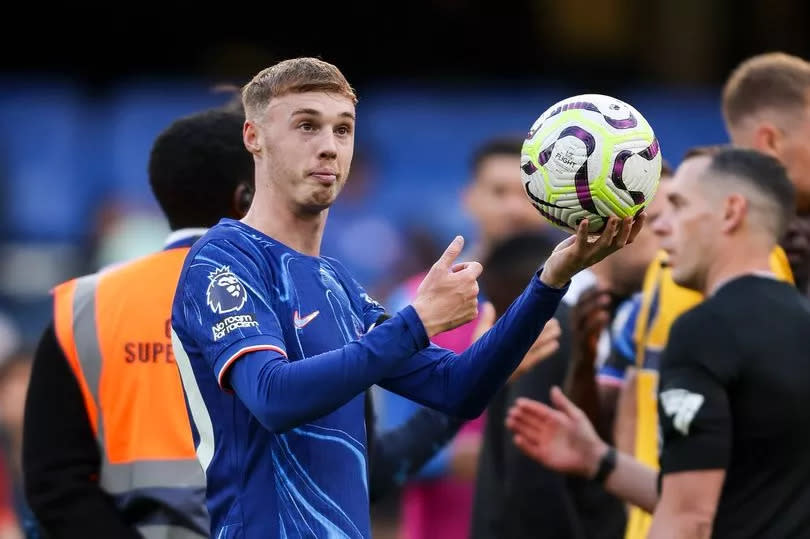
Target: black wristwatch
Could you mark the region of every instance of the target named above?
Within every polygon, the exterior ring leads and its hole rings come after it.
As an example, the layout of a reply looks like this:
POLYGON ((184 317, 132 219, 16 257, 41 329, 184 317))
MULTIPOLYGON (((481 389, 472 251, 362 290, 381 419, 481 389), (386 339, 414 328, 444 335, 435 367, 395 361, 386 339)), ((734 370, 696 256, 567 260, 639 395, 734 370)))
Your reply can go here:
POLYGON ((593 480, 601 484, 604 483, 607 478, 615 468, 617 459, 617 452, 615 448, 610 445, 607 451, 600 460, 598 468, 593 480))

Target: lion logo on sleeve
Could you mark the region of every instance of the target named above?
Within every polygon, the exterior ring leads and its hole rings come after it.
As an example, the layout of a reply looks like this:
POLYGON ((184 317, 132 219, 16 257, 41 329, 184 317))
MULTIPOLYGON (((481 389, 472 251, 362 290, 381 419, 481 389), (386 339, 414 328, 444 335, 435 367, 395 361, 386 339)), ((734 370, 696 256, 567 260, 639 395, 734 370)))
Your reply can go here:
POLYGON ((207 303, 214 313, 218 313, 222 314, 240 310, 244 305, 247 299, 246 289, 236 275, 231 272, 229 266, 222 266, 215 271, 209 274, 210 283, 208 287, 206 295, 207 303))

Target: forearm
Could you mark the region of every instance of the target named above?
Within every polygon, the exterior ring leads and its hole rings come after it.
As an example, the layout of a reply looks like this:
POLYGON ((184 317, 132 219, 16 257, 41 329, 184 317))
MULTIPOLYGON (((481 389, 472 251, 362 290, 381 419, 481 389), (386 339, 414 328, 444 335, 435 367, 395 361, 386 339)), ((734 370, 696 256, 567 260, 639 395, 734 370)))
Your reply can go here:
POLYGON ((616 466, 612 473, 606 478, 605 489, 611 494, 641 508, 650 513, 654 511, 658 501, 657 480, 659 474, 656 470, 641 463, 630 456, 618 452, 616 466))
POLYGON ((652 524, 648 535, 648 539, 708 539, 712 536, 713 523, 711 519, 701 515, 686 513, 676 515, 672 514, 656 513, 653 518, 652 524))
POLYGON ((655 509, 650 537, 661 538, 707 538, 711 536, 715 517, 726 473, 724 468, 698 469, 667 473, 663 477, 661 489, 661 498, 655 509))
POLYGON ((482 412, 493 395, 505 382, 523 358, 548 320, 552 317, 566 290, 547 287, 535 276, 530 284, 493 327, 465 351, 459 355, 433 346, 422 351, 395 373, 381 382, 382 386, 406 397, 454 416, 474 419, 482 412))
POLYGON ((413 308, 406 308, 396 316, 377 327, 358 340, 350 343, 341 348, 291 363, 276 353, 269 351, 252 352, 234 363, 231 369, 230 382, 238 396, 265 427, 274 432, 282 432, 323 416, 338 408, 380 380, 399 364, 404 362, 428 344, 427 337, 413 308))
POLYGON ((463 425, 464 421, 456 419, 430 409, 422 408, 403 424, 376 437, 373 444, 374 449, 370 457, 371 480, 370 485, 370 498, 373 503, 394 487, 400 486, 417 472, 436 455, 439 450, 449 442, 463 425))

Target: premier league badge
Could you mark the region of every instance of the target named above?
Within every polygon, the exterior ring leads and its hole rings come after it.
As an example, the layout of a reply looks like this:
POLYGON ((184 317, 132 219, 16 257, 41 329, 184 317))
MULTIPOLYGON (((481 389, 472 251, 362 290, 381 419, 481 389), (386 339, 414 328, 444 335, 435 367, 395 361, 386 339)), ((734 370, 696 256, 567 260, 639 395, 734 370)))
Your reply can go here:
POLYGON ((223 266, 209 274, 210 283, 207 290, 207 303, 214 313, 218 313, 222 314, 231 312, 238 311, 244 306, 247 298, 246 289, 239 279, 230 271, 229 266, 223 266))

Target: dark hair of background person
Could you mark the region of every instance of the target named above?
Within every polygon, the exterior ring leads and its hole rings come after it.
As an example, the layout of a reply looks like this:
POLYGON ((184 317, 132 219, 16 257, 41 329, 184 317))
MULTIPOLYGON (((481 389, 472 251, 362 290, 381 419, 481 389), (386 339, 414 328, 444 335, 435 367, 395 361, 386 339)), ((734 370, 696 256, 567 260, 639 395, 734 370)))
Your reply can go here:
POLYGON ((516 135, 505 135, 486 140, 473 150, 470 160, 470 166, 473 176, 478 172, 479 168, 484 161, 492 156, 501 155, 512 157, 520 155, 524 139, 523 137, 516 135))
POLYGON ((224 216, 232 216, 234 212, 233 197, 240 183, 252 187, 254 182, 254 165, 252 156, 244 147, 241 135, 244 118, 242 113, 222 108, 197 113, 176 120, 157 137, 150 154, 148 169, 150 186, 172 229, 188 227, 211 227, 224 216))

